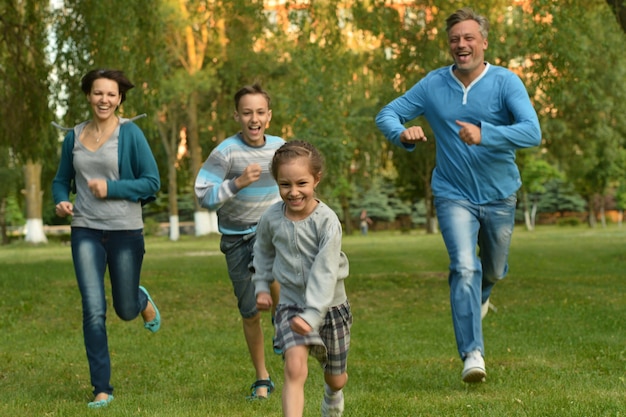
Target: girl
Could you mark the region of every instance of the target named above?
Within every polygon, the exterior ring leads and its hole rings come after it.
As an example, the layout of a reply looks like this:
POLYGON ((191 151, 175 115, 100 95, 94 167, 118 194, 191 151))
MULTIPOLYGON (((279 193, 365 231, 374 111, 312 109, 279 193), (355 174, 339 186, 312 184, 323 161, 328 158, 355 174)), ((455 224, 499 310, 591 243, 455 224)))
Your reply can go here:
POLYGON ((276 180, 282 200, 269 208, 260 219, 254 251, 254 278, 258 310, 269 310, 273 304, 269 286, 275 278, 282 287, 276 313, 276 347, 282 350, 285 364, 282 403, 284 417, 302 416, 304 408, 304 387, 308 373, 307 362, 309 353, 318 359, 324 370, 325 384, 324 396, 321 407, 322 416, 341 416, 344 408, 343 388, 347 381, 347 355, 349 348, 352 316, 343 281, 348 275, 348 261, 341 249, 342 227, 334 211, 315 197, 315 189, 322 177, 323 158, 311 144, 301 141, 291 141, 281 146, 274 155, 271 166, 272 174, 276 180))

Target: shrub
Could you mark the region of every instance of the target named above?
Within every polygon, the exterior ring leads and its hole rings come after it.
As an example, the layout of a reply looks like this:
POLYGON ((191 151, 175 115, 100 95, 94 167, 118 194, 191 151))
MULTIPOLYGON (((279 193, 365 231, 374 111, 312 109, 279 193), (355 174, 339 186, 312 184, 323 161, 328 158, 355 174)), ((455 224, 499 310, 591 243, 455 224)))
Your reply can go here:
POLYGON ((582 224, 581 220, 579 218, 573 217, 565 217, 557 220, 557 225, 560 226, 578 226, 582 224))

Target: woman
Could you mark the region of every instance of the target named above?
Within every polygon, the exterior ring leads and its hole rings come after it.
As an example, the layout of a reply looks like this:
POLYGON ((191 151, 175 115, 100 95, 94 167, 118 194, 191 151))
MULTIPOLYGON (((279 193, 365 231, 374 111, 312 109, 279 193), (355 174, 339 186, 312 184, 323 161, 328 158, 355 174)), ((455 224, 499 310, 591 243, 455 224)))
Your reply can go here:
POLYGON ((105 269, 109 269, 113 302, 116 313, 122 320, 130 321, 141 314, 146 328, 153 333, 160 329, 160 313, 146 289, 140 285, 140 274, 144 252, 142 205, 155 199, 155 194, 160 187, 159 173, 155 159, 141 129, 130 120, 116 116, 116 111, 125 100, 127 91, 134 86, 120 70, 91 70, 82 78, 81 87, 91 107, 92 119, 81 123, 68 132, 63 143, 60 163, 52 187, 57 216, 72 216, 71 229, 72 258, 82 301, 84 339, 95 399, 88 404, 89 408, 107 407, 113 399, 113 388, 110 382, 111 370, 106 329, 106 304, 104 282, 105 269), (75 203, 70 202, 70 191, 76 192, 75 203))

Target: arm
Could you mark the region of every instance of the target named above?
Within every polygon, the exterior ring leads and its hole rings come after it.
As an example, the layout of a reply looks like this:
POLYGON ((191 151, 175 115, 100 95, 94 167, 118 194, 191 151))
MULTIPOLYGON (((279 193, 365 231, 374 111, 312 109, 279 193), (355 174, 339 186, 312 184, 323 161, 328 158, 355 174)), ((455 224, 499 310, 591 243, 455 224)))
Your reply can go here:
POLYGON ((412 126, 407 129, 404 125, 407 122, 416 118, 424 113, 424 90, 422 84, 418 83, 403 95, 397 98, 382 108, 376 117, 376 124, 379 129, 390 142, 409 151, 414 151, 416 142, 426 141, 426 137, 421 126, 412 126))
POLYGON ((317 329, 321 324, 328 309, 333 301, 335 290, 339 276, 340 266, 342 262, 341 242, 342 236, 341 225, 338 220, 335 221, 329 221, 318 229, 319 236, 319 249, 312 264, 310 269, 305 292, 306 304, 305 311, 299 316, 313 328, 317 329))
POLYGON ((252 276, 252 281, 255 287, 255 294, 257 297, 257 305, 261 302, 264 306, 267 302, 265 295, 269 296, 270 303, 267 307, 271 307, 270 284, 274 281, 273 272, 272 274, 275 256, 275 249, 272 240, 270 225, 266 214, 264 214, 259 221, 256 234, 256 240, 254 246, 253 266, 254 272, 252 276))
POLYGON ((234 178, 226 178, 231 176, 233 162, 228 155, 223 152, 220 146, 213 150, 199 171, 195 183, 195 192, 201 206, 212 210, 216 210, 229 200, 235 197, 240 190, 253 182, 251 177, 242 178, 244 175, 234 178))
POLYGON ((68 202, 71 189, 71 185, 75 175, 75 171, 73 167, 73 158, 72 154, 74 143, 74 131, 72 130, 66 135, 62 145, 60 162, 54 179, 52 183, 52 193, 55 204, 58 204, 62 202, 68 202))
POLYGON ((267 292, 260 292, 257 294, 256 301, 257 299, 256 305, 258 310, 263 311, 269 311, 273 304, 271 294, 267 292))
POLYGON ((541 141, 541 131, 537 114, 531 102, 526 89, 521 80, 517 75, 511 73, 502 91, 504 104, 509 113, 512 120, 510 124, 500 125, 490 123, 487 121, 482 122, 480 127, 482 139, 481 140, 481 145, 493 149, 527 148, 539 145, 541 141))
POLYGON ((133 123, 128 123, 120 126, 120 141, 118 154, 120 174, 120 180, 106 180, 106 188, 100 197, 111 199, 123 199, 134 201, 148 202, 154 200, 154 196, 160 187, 160 177, 157 165, 150 147, 141 129, 133 123))

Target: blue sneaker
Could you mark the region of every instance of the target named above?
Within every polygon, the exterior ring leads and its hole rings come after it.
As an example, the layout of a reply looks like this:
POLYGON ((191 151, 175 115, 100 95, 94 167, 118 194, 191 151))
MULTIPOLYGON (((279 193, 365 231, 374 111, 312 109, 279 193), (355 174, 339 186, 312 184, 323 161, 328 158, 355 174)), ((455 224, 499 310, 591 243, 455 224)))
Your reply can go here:
POLYGON ((113 395, 109 393, 107 398, 102 400, 90 402, 88 404, 88 408, 94 409, 96 408, 100 408, 107 407, 114 399, 113 395))
POLYGON ((144 292, 148 299, 148 302, 152 304, 156 314, 155 318, 149 322, 144 322, 144 327, 148 330, 153 333, 157 332, 160 328, 161 322, 161 318, 159 310, 146 289, 142 286, 139 286, 139 289, 144 292))

